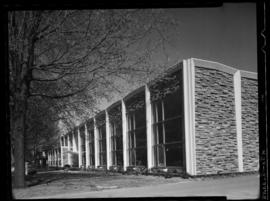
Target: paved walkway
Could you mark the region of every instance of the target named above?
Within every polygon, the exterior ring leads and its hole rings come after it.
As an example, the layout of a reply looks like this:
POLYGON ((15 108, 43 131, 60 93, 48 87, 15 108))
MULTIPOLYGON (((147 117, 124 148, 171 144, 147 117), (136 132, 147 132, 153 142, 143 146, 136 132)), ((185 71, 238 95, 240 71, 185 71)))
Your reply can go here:
POLYGON ((99 191, 85 192, 81 192, 57 195, 53 195, 49 197, 36 197, 33 199, 46 198, 92 198, 125 197, 171 197, 194 196, 227 196, 227 199, 255 199, 259 197, 259 175, 248 175, 246 176, 240 176, 227 178, 211 179, 196 181, 193 180, 176 183, 157 185, 152 186, 131 188, 113 189, 99 191))

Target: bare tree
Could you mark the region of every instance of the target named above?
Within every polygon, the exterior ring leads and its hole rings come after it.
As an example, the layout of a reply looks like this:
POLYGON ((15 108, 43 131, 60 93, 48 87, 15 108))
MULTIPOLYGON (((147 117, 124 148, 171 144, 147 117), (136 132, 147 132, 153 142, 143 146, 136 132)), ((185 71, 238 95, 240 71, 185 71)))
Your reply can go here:
MULTIPOLYGON (((27 135, 31 136, 31 130, 38 130, 41 118, 30 118, 31 114, 37 114, 38 109, 41 105, 39 113, 47 112, 46 118, 48 122, 61 120, 67 125, 74 124, 71 117, 83 116, 87 117, 90 113, 94 111, 97 98, 106 96, 110 91, 115 90, 114 80, 126 78, 128 74, 144 76, 151 71, 148 62, 152 52, 156 50, 166 39, 163 31, 175 23, 163 16, 161 10, 67 10, 63 11, 16 11, 8 13, 9 49, 9 73, 11 137, 14 141, 15 175, 15 187, 25 187, 24 172, 24 142, 27 135), (36 125, 29 126, 29 122, 36 125)), ((49 133, 50 127, 43 130, 49 133)))

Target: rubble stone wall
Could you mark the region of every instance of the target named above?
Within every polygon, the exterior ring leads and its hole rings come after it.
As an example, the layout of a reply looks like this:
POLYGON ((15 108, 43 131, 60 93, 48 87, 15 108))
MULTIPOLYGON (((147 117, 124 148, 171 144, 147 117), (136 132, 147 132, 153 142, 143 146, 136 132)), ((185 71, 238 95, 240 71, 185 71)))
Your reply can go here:
POLYGON ((244 171, 257 171, 259 168, 259 143, 258 120, 258 85, 257 80, 252 79, 243 77, 241 77, 241 93, 242 99, 241 97, 242 109, 242 134, 243 156, 243 161, 244 171))
POLYGON ((234 172, 238 171, 237 139, 236 131, 235 110, 234 88, 233 75, 228 73, 213 69, 204 68, 195 66, 195 133, 196 171, 197 175, 208 174, 213 174, 230 172, 234 172))

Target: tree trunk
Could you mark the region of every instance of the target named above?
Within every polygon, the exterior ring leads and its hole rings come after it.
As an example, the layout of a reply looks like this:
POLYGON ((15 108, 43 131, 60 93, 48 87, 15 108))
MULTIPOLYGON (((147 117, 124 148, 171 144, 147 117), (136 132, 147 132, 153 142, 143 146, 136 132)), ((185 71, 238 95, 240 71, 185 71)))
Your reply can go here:
POLYGON ((19 115, 22 117, 18 117, 18 118, 14 123, 14 133, 16 137, 15 140, 15 147, 14 156, 15 162, 14 187, 18 188, 22 188, 25 187, 25 171, 24 148, 24 115, 19 115))
POLYGON ((22 188, 25 187, 25 154, 24 150, 25 140, 24 140, 26 132, 26 121, 27 103, 26 86, 24 82, 22 85, 22 90, 16 94, 16 99, 17 99, 16 103, 11 111, 13 117, 14 118, 10 120, 14 122, 12 122, 11 133, 13 134, 14 138, 14 160, 15 164, 14 179, 14 187, 18 188, 22 188))

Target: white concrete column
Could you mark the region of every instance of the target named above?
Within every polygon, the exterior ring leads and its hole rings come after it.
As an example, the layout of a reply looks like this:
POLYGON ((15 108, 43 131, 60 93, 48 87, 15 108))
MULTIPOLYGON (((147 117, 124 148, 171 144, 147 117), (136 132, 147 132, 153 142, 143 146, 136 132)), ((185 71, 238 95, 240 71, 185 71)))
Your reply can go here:
POLYGON ((96 169, 98 165, 99 167, 99 153, 98 149, 99 151, 98 138, 98 132, 96 123, 96 119, 95 117, 93 118, 94 124, 94 141, 95 157, 95 167, 96 169))
POLYGON ((82 165, 82 151, 81 146, 82 142, 81 144, 80 128, 78 127, 77 131, 78 139, 78 157, 79 161, 78 159, 79 165, 79 169, 82 165))
POLYGON ((53 149, 53 154, 54 162, 54 166, 56 166, 56 156, 55 149, 53 149))
POLYGON ((53 159, 54 161, 53 156, 53 150, 51 150, 51 166, 53 166, 53 159))
POLYGON ((64 167, 64 163, 63 158, 64 160, 63 153, 63 147, 64 143, 62 146, 62 141, 61 140, 63 137, 64 136, 60 137, 60 147, 61 161, 61 167, 64 167))
POLYGON ((76 135, 76 131, 72 131, 72 141, 73 151, 75 152, 79 151, 77 149, 75 135, 76 135))
POLYGON ((233 77, 234 81, 234 87, 235 105, 235 113, 236 127, 237 141, 238 159, 238 166, 239 172, 243 172, 243 155, 242 136, 242 116, 241 97, 241 75, 239 70, 235 72, 233 77))
POLYGON ((85 152, 86 164, 86 168, 90 166, 90 156, 89 141, 89 134, 87 128, 87 123, 85 123, 85 152))
POLYGON ((111 157, 111 151, 110 140, 111 142, 110 134, 110 130, 109 117, 108 112, 109 111, 105 110, 105 119, 106 135, 106 152, 107 164, 107 168, 109 171, 109 167, 112 165, 111 160, 112 162, 111 157))
POLYGON ((61 155, 60 148, 57 148, 58 157, 57 160, 58 166, 61 166, 60 159, 61 161, 61 155))
POLYGON ((55 166, 59 167, 58 166, 58 152, 57 147, 54 151, 55 157, 55 166))
POLYGON ((124 100, 121 100, 122 112, 122 128, 123 144, 123 169, 125 172, 128 165, 128 146, 127 142, 128 144, 127 137, 127 121, 126 110, 126 106, 124 100))
POLYGON ((52 150, 50 150, 50 166, 54 165, 52 163, 53 159, 52 154, 52 150))
POLYGON ((57 149, 54 150, 55 156, 55 166, 58 166, 57 159, 58 161, 58 156, 57 149))
POLYGON ((51 158, 50 151, 48 151, 47 154, 48 162, 48 166, 51 166, 51 158))
POLYGON ((147 144, 147 168, 150 169, 152 168, 154 163, 153 158, 153 142, 152 125, 152 109, 150 95, 150 91, 148 85, 145 85, 145 95, 146 113, 146 126, 147 144))
POLYGON ((184 103, 184 111, 185 133, 185 141, 186 163, 186 172, 191 175, 196 175, 196 154, 195 149, 196 151, 195 136, 195 80, 194 63, 191 58, 187 60, 183 60, 183 71, 184 103))
POLYGON ((68 159, 68 164, 71 165, 71 152, 70 154, 71 149, 71 145, 70 132, 67 136, 68 144, 68 153, 67 151, 68 159))

